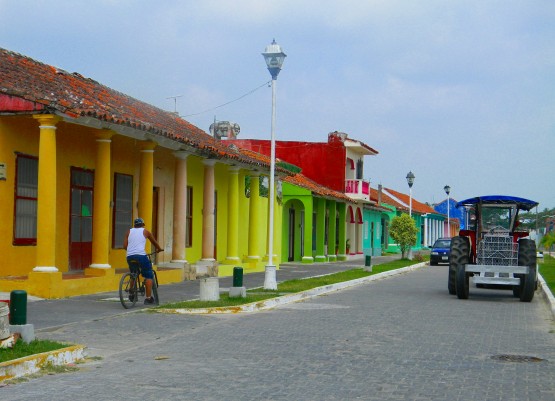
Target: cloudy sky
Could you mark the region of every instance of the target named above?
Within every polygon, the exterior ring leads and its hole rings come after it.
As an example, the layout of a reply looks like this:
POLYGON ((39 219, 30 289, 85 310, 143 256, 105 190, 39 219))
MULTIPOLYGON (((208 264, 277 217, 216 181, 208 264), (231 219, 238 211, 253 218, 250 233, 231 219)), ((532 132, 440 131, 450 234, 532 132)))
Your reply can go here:
POLYGON ((66 0, 0 0, 0 46, 71 72, 78 72, 110 87, 164 109, 178 112, 186 119, 207 132, 214 119, 236 122, 241 126, 240 138, 270 138, 271 88, 265 84, 270 78, 261 54, 274 37, 288 56, 277 82, 276 139, 326 142, 328 132, 341 131, 379 151, 379 155, 365 159, 365 176, 375 188, 378 184, 409 193, 405 177, 410 170, 416 175, 412 196, 425 203, 445 200, 444 185, 451 185, 451 196, 458 200, 477 195, 508 194, 540 201, 540 210, 555 207, 555 2, 551 0, 241 0, 66 0))

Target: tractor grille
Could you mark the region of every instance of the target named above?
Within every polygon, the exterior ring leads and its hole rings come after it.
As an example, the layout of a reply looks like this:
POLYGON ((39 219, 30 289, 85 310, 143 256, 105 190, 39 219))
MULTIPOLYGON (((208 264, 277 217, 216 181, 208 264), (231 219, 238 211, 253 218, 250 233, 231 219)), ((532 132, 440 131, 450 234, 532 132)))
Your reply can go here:
POLYGON ((514 266, 518 266, 518 244, 513 241, 512 237, 507 234, 497 232, 485 234, 481 242, 479 243, 477 257, 477 263, 481 265, 493 265, 514 266))

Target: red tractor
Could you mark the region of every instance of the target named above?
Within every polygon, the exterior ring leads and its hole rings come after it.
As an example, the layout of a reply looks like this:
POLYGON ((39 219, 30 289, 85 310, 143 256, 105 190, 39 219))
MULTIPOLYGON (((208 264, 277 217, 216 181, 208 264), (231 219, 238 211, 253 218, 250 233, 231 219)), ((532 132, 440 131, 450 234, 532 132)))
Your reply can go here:
POLYGON ((457 203, 457 207, 462 206, 466 209, 467 222, 466 229, 460 231, 458 236, 452 238, 450 252, 450 260, 448 280, 448 289, 450 294, 455 295, 460 299, 469 299, 469 278, 473 277, 474 283, 478 286, 490 286, 499 285, 512 287, 513 295, 523 302, 529 302, 533 299, 537 284, 536 245, 534 241, 530 239, 527 231, 517 230, 518 224, 518 214, 520 210, 528 211, 537 206, 537 202, 517 197, 493 195, 470 198, 457 203))

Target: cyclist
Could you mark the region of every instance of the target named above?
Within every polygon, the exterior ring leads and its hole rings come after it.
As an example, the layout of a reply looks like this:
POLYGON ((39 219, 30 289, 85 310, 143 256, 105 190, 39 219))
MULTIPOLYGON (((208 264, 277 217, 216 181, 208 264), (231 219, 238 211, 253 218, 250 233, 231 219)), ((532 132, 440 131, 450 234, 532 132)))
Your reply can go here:
POLYGON ((146 255, 145 247, 147 238, 154 246, 157 252, 162 252, 163 250, 158 243, 152 234, 152 233, 145 229, 145 224, 143 219, 140 217, 134 220, 134 227, 129 230, 128 231, 124 239, 123 247, 127 252, 127 260, 131 271, 131 261, 136 260, 141 268, 141 274, 145 279, 146 293, 145 304, 154 304, 154 299, 152 296, 152 289, 154 274, 153 276, 152 265, 149 259, 146 255))

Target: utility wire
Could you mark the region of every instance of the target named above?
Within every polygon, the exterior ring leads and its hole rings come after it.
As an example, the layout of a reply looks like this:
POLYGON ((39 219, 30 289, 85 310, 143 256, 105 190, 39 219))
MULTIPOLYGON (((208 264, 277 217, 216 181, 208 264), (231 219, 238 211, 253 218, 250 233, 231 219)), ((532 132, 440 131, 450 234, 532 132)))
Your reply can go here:
POLYGON ((230 104, 242 99, 243 98, 253 93, 264 86, 269 85, 271 81, 268 81, 263 84, 259 86, 245 94, 235 99, 213 108, 207 109, 203 111, 186 115, 182 116, 183 118, 188 117, 199 115, 208 112, 212 111, 230 104))

